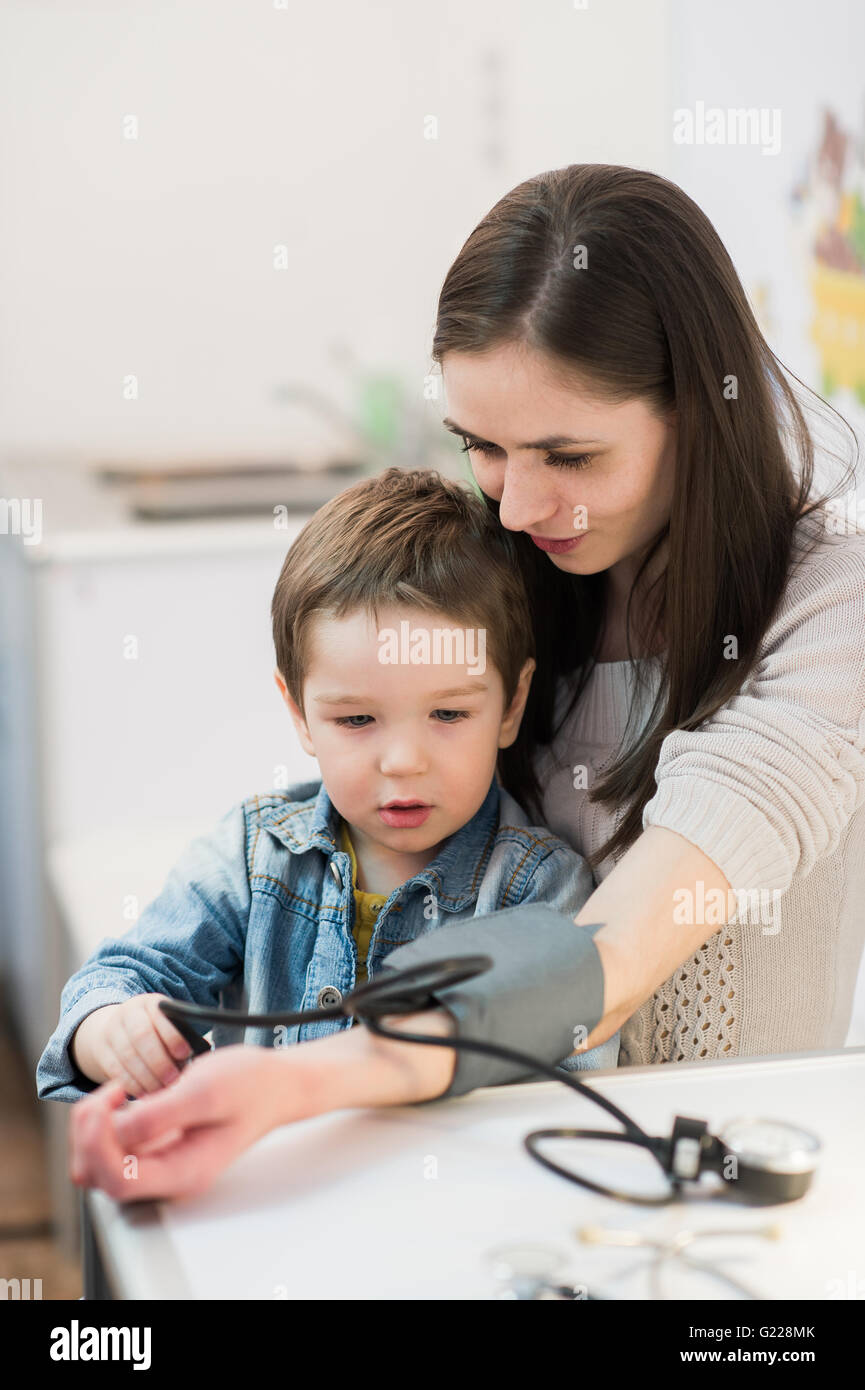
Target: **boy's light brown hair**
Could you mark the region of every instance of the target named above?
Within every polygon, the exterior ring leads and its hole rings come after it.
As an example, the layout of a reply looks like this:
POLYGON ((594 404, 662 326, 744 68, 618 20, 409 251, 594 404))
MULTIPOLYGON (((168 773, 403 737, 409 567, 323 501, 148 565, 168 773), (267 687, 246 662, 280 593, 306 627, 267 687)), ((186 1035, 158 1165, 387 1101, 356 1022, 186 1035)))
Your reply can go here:
POLYGON ((274 591, 271 612, 277 666, 296 705, 303 712, 303 691, 312 621, 317 615, 340 618, 364 609, 379 627, 379 606, 398 604, 420 608, 456 621, 460 626, 486 629, 486 655, 498 670, 504 686, 506 710, 515 694, 522 665, 535 653, 527 595, 510 536, 468 484, 448 479, 435 470, 389 468, 340 492, 316 512, 290 547, 274 591))

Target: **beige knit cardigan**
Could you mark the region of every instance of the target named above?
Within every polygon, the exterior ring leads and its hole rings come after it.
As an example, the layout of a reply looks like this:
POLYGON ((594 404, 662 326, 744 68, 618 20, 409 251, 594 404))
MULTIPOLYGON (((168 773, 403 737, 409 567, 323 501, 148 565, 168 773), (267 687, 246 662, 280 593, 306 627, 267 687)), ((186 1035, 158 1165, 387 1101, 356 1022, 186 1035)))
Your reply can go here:
MULTIPOLYGON (((839 1047, 847 1035, 856 976, 865 938, 865 533, 834 534, 824 513, 801 520, 782 603, 764 637, 758 663, 735 697, 694 732, 674 731, 663 740, 656 772, 656 792, 644 809, 643 827, 665 826, 694 843, 723 871, 735 895, 732 920, 719 930, 711 921, 712 900, 703 903, 707 939, 623 1026, 619 1066, 839 1047)), ((639 662, 648 686, 642 690, 628 661, 596 664, 579 704, 551 747, 540 751, 535 762, 544 792, 543 822, 583 855, 602 846, 622 817, 587 799, 588 789, 619 750, 632 701, 635 709, 629 745, 646 721, 661 674, 662 655, 639 662), (588 768, 585 790, 580 784, 579 767, 588 768)), ((599 883, 616 864, 608 856, 595 873, 599 883)), ((681 898, 680 911, 700 911, 700 903, 681 898)), ((563 683, 558 696, 560 710, 569 692, 563 683)))

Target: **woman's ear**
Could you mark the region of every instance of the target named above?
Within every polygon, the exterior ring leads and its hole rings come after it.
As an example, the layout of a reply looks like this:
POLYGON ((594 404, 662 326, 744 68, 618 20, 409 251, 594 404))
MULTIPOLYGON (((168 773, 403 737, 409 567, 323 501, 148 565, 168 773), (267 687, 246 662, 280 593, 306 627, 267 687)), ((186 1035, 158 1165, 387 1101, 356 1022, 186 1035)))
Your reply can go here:
POLYGON ((303 714, 289 693, 286 683, 281 673, 277 668, 274 673, 275 680, 281 695, 288 709, 301 744, 305 752, 314 757, 316 756, 310 735, 303 714))
POLYGON ((509 707, 503 716, 498 743, 499 748, 509 747, 515 740, 519 731, 532 678, 536 665, 534 658, 529 658, 522 667, 516 691, 509 707))

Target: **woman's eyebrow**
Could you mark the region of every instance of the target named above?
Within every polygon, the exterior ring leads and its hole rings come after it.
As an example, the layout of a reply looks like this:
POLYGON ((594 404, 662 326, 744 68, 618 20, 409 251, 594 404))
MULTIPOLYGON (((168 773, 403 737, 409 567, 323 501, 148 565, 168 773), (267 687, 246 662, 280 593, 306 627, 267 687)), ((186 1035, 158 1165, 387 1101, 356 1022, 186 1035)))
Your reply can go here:
MULTIPOLYGON (((581 447, 592 444, 606 444, 607 441, 599 438, 595 439, 576 440, 567 436, 550 436, 539 440, 518 445, 516 449, 529 450, 527 449, 548 450, 573 446, 581 447)), ((491 442, 461 427, 446 417, 442 422, 447 430, 463 437, 484 442, 491 442)))

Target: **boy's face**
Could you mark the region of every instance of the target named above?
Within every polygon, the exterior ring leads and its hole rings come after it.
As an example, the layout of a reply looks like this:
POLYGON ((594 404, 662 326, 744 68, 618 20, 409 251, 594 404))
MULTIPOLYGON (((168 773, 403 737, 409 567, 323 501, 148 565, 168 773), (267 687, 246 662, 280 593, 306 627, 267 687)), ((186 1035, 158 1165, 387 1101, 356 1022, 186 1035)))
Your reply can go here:
POLYGON ((380 609, 380 627, 362 610, 341 618, 320 616, 310 634, 307 672, 303 694, 305 717, 290 697, 280 672, 274 673, 305 751, 317 758, 325 785, 336 809, 362 836, 399 853, 415 854, 435 846, 464 825, 482 805, 494 774, 498 749, 509 746, 517 735, 535 662, 526 662, 511 708, 505 712, 503 680, 492 663, 479 657, 485 650, 485 632, 463 626, 444 615, 405 606, 380 609), (384 809, 394 800, 419 804, 415 812, 384 809), (411 651, 428 656, 426 661, 410 662, 411 651))

